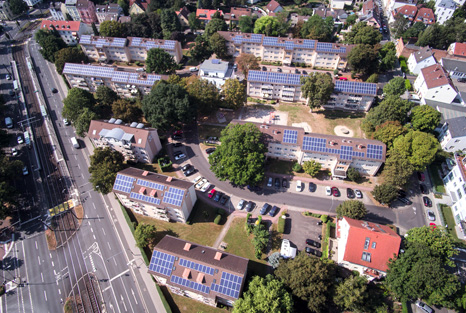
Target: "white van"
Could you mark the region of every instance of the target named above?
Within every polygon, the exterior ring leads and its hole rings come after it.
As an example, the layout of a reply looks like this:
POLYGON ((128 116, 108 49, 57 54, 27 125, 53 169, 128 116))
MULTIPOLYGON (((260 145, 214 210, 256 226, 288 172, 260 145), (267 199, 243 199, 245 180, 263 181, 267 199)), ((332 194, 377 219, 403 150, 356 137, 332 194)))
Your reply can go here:
POLYGON ((191 67, 189 70, 192 72, 197 72, 198 70, 198 68, 196 67, 191 67))
POLYGON ((78 142, 76 137, 72 137, 71 140, 71 142, 74 148, 79 149, 80 147, 79 142, 78 142))
POLYGON ((11 117, 6 117, 5 120, 5 124, 8 129, 14 128, 13 127, 13 121, 11 117))

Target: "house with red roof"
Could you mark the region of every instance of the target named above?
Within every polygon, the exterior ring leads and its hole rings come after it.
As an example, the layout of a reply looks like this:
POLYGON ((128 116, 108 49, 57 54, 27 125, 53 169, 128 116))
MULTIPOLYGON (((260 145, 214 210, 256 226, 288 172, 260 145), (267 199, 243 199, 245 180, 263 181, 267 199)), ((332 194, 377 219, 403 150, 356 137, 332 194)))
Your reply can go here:
POLYGON ((428 104, 432 101, 441 103, 450 104, 456 99, 460 101, 461 97, 458 91, 454 85, 447 71, 439 64, 435 64, 421 69, 420 73, 416 79, 413 86, 415 91, 423 104, 428 104))
POLYGON ((350 270, 356 270, 362 275, 366 276, 369 280, 380 277, 385 275, 388 268, 388 263, 390 258, 397 258, 402 238, 388 226, 365 221, 353 219, 346 217, 337 220, 337 236, 338 244, 337 263, 342 266, 350 270))
POLYGON ((283 7, 275 0, 271 0, 267 5, 266 7, 266 11, 268 15, 274 15, 282 11, 283 11, 283 7))
POLYGON ((414 22, 421 22, 427 25, 430 25, 435 23, 435 16, 433 11, 431 10, 433 9, 422 7, 424 8, 419 8, 416 16, 414 22))
POLYGON ((410 22, 414 21, 415 18, 418 12, 418 8, 414 5, 405 5, 400 7, 393 10, 389 20, 390 23, 394 22, 398 15, 402 16, 410 21, 410 22))
POLYGON ((461 57, 466 58, 466 41, 465 43, 455 42, 450 45, 447 50, 448 54, 457 57, 461 57))
POLYGON ((196 15, 200 20, 206 24, 210 21, 216 12, 219 12, 222 17, 224 15, 222 10, 217 10, 201 9, 197 9, 196 14, 196 15))
POLYGON ((175 12, 179 20, 181 25, 186 27, 190 26, 189 25, 188 17, 191 12, 189 11, 187 7, 183 7, 178 11, 175 12))
POLYGON ((43 29, 50 30, 54 29, 57 30, 62 39, 69 45, 75 45, 79 42, 79 37, 85 32, 87 28, 85 24, 81 22, 77 21, 48 20, 42 20, 40 28, 43 29))

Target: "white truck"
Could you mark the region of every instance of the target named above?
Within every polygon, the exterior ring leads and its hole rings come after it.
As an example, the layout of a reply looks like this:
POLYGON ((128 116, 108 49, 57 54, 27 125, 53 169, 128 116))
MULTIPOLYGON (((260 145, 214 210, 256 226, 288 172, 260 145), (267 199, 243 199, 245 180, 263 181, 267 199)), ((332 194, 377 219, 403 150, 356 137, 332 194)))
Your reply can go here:
POLYGON ((78 142, 76 137, 72 137, 71 140, 71 142, 74 148, 79 149, 80 147, 80 146, 79 142, 78 142))

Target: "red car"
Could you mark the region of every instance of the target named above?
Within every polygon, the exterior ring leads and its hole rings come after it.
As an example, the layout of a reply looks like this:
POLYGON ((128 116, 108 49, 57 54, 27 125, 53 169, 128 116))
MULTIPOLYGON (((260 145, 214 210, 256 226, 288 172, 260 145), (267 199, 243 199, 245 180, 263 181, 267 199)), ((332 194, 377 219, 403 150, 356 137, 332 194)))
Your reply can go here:
POLYGON ((217 190, 213 189, 208 193, 208 198, 213 198, 214 194, 215 196, 216 191, 217 190))
POLYGON ((343 81, 347 81, 348 79, 345 77, 340 77, 339 80, 343 81))
POLYGON ((183 133, 183 131, 181 130, 176 130, 178 131, 174 131, 173 134, 174 135, 182 135, 183 133))
POLYGON ((333 187, 331 188, 332 192, 332 195, 335 197, 339 197, 340 195, 339 189, 337 187, 333 187))

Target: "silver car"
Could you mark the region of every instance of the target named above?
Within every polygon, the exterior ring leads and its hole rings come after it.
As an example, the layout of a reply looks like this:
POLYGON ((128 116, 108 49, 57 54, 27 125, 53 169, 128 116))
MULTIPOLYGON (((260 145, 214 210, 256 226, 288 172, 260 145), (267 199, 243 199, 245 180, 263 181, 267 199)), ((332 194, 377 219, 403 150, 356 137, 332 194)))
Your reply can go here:
POLYGON ((237 206, 237 210, 242 210, 244 205, 246 201, 243 199, 241 199, 237 206))

